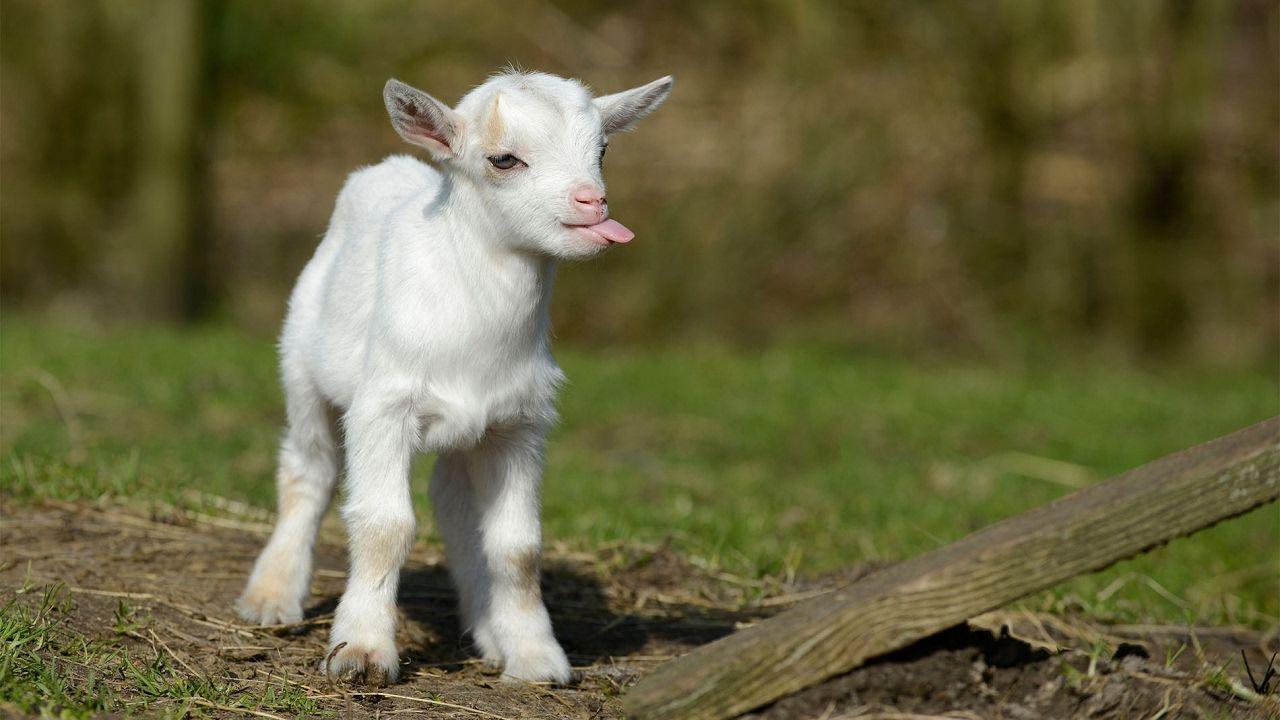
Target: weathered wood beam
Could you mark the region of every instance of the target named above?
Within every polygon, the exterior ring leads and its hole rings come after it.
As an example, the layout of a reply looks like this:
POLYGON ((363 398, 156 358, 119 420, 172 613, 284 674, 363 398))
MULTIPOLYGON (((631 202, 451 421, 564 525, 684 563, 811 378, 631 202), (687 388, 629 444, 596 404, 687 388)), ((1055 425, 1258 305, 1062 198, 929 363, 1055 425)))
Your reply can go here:
POLYGON ((623 702, 630 715, 637 718, 729 718, 794 692, 972 617, 1081 574, 1097 571, 1114 563, 1280 498, 1280 421, 1278 417, 1160 459, 1056 501, 988 527, 951 544, 893 566, 661 665, 629 691, 623 702))

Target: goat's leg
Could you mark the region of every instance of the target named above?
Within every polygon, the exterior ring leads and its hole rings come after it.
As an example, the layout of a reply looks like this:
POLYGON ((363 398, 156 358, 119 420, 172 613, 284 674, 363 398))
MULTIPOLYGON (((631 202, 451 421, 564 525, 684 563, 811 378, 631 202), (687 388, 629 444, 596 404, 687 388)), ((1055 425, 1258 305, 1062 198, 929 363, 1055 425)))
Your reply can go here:
POLYGON ((482 551, 478 512, 469 473, 467 456, 459 453, 441 453, 436 462, 430 485, 429 493, 439 531, 445 545, 448 568, 459 596, 459 609, 463 630, 470 634, 484 660, 495 665, 502 663, 496 644, 487 632, 488 628, 478 626, 477 622, 489 602, 488 572, 482 551))
POLYGON ((345 423, 348 464, 347 497, 342 513, 347 526, 350 550, 350 565, 347 587, 335 613, 328 650, 323 665, 330 677, 362 680, 377 686, 395 680, 398 674, 398 657, 394 638, 397 616, 395 603, 400 571, 414 539, 415 521, 408 481, 409 465, 420 427, 408 403, 371 395, 357 398, 348 412, 345 423))
POLYGON ((541 547, 540 498, 543 440, 541 431, 533 428, 491 430, 479 446, 466 454, 476 512, 475 518, 482 572, 470 591, 475 594, 478 589, 487 589, 487 598, 474 603, 473 633, 484 652, 498 655, 502 662, 504 677, 518 680, 568 682, 571 668, 563 651, 554 637, 549 616, 543 602, 539 579, 541 547))
POLYGON ((248 621, 261 624, 294 623, 302 620, 302 605, 307 596, 311 577, 313 548, 318 526, 331 498, 337 467, 337 453, 329 407, 306 378, 291 378, 286 374, 288 428, 281 444, 277 477, 278 518, 270 539, 256 561, 246 586, 236 603, 237 612, 248 621))

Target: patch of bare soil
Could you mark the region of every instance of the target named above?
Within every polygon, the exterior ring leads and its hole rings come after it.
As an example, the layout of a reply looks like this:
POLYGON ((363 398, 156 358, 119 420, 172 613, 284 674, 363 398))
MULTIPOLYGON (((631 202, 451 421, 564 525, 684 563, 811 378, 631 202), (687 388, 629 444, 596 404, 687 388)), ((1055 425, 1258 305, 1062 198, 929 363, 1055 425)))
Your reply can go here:
MULTIPOLYGON (((552 547, 546 556, 543 586, 556 631, 576 671, 568 687, 508 684, 473 657, 457 623, 455 600, 439 547, 420 541, 405 570, 400 591, 402 680, 382 690, 331 686, 318 670, 332 613, 343 587, 345 564, 340 532, 327 525, 318 548, 311 603, 302 624, 284 627, 246 626, 230 610, 270 525, 262 511, 208 498, 202 511, 61 504, 1 505, 0 601, 36 602, 43 586, 61 582, 75 602, 63 622, 77 634, 166 659, 192 675, 249 685, 289 687, 313 697, 323 711, 343 717, 410 715, 445 718, 604 718, 622 716, 621 694, 650 667, 800 601, 857 578, 861 569, 798 585, 744 579, 699 569, 664 547, 616 546, 581 553, 552 547), (128 603, 137 622, 120 623, 120 601, 128 603)), ((757 712, 754 718, 933 717, 987 718, 1278 717, 1279 702, 1252 694, 1238 658, 1242 649, 1262 668, 1276 640, 1245 630, 1099 626, 1040 614, 993 614, 941 634, 757 712)), ((124 679, 103 678, 127 696, 132 690, 124 679)), ((212 717, 237 716, 231 709, 205 708, 212 717)))

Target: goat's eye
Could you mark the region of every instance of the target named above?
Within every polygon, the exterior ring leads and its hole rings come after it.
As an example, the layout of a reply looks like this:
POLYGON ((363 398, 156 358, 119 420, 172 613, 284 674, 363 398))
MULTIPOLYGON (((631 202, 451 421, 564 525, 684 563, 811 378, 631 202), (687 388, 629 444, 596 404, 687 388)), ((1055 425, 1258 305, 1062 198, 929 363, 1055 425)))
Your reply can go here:
POLYGON ((502 154, 504 155, 489 156, 487 159, 495 168, 505 170, 513 168, 524 163, 520 159, 511 154, 502 154))
POLYGON ((607 144, 601 146, 599 159, 601 163, 602 162, 607 151, 607 144))

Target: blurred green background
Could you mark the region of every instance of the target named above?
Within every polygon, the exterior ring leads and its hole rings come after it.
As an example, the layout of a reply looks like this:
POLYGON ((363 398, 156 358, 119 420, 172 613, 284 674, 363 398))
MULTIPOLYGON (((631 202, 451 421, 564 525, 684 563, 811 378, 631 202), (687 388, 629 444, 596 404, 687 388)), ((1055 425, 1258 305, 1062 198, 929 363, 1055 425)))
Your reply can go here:
POLYGON ((259 334, 274 334, 292 281, 318 241, 345 174, 392 152, 410 152, 389 127, 378 93, 386 76, 397 76, 451 102, 507 62, 580 78, 604 93, 674 73, 677 90, 662 110, 613 146, 605 167, 616 216, 640 232, 640 243, 562 273, 554 319, 560 339, 585 342, 650 343, 710 337, 749 346, 781 339, 1009 354, 1047 345, 1256 365, 1276 357, 1280 209, 1280 14, 1269 0, 882 2, 371 2, 359 0, 188 3, 159 0, 6 0, 0 35, 3 264, 0 285, 6 306, 90 318, 222 319, 259 334))
MULTIPOLYGON (((9 498, 184 500, 191 487, 269 507, 281 408, 272 344, 292 282, 318 243, 344 175, 391 153, 410 152, 388 125, 379 90, 394 75, 451 102, 506 63, 578 77, 605 93, 673 73, 678 83, 666 106, 611 146, 605 169, 614 215, 639 233, 638 241, 591 262, 562 268, 553 309, 559 356, 570 378, 548 460, 545 512, 548 538, 560 542, 669 541, 698 562, 755 577, 824 572, 862 560, 892 560, 926 550, 1127 468, 1280 412, 1280 6, 1269 0, 870 2, 489 2, 5 0, 0 14, 0 286, 5 314, 0 359, 0 486, 9 498)), ((1077 580, 1034 602, 1109 615, 1274 626, 1280 622, 1280 520, 1274 505, 1101 575, 1077 580)), ((425 487, 429 459, 415 469, 415 488, 425 487)), ((432 533, 422 492, 422 533, 432 533)))

